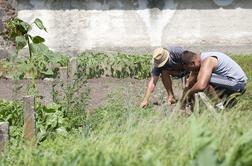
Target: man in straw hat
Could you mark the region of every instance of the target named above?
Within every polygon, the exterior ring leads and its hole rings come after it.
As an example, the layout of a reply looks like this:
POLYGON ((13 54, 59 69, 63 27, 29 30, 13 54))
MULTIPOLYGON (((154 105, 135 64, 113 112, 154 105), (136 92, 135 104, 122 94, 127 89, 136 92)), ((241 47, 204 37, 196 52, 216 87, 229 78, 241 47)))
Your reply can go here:
POLYGON ((172 83, 170 75, 171 76, 175 76, 179 78, 181 78, 187 74, 183 68, 182 61, 182 53, 187 50, 180 47, 172 47, 168 49, 162 48, 158 48, 154 50, 153 55, 153 64, 154 66, 152 70, 152 75, 150 80, 148 84, 147 90, 146 90, 144 98, 140 106, 140 107, 144 108, 148 105, 148 101, 151 95, 155 88, 160 75, 165 88, 167 92, 168 96, 167 100, 169 105, 174 104, 176 101, 172 87, 172 83))

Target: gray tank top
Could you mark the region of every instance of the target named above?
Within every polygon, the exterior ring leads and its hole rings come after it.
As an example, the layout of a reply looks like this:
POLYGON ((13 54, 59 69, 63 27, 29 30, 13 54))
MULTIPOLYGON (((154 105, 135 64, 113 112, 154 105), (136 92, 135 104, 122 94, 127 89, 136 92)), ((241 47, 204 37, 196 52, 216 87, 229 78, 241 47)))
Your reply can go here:
POLYGON ((223 53, 219 52, 202 52, 200 56, 201 56, 201 61, 208 57, 215 57, 219 60, 218 61, 217 65, 213 72, 214 73, 218 75, 224 76, 242 83, 246 83, 247 81, 247 77, 246 75, 240 66, 233 60, 230 57, 223 53))

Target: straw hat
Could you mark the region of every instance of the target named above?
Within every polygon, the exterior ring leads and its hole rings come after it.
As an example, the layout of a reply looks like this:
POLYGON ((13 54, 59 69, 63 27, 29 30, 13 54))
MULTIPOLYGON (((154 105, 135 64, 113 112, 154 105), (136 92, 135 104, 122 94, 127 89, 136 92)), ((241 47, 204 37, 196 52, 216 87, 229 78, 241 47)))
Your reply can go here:
POLYGON ((169 54, 167 50, 163 48, 158 48, 154 50, 153 55, 153 60, 154 66, 159 68, 165 65, 165 64, 168 60, 169 58, 169 54))

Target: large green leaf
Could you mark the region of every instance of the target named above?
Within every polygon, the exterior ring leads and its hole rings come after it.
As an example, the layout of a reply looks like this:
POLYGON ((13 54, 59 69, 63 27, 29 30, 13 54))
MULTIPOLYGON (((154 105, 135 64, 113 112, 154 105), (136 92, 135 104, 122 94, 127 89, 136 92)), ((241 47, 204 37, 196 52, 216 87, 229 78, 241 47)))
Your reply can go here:
POLYGON ((23 48, 27 45, 27 42, 24 36, 18 36, 15 38, 16 46, 17 51, 21 50, 23 48))
POLYGON ((32 38, 33 43, 37 44, 41 43, 45 41, 45 39, 39 36, 36 36, 32 38))
POLYGON ((15 72, 12 76, 14 80, 20 80, 24 78, 25 73, 20 71, 16 71, 18 72, 15 72))
POLYGON ((48 76, 53 76, 54 74, 53 70, 50 68, 46 71, 39 71, 42 73, 48 76))
POLYGON ((46 28, 44 27, 43 23, 40 19, 36 18, 34 22, 37 26, 39 29, 44 30, 47 32, 46 28))
POLYGON ((26 72, 31 70, 34 66, 33 64, 24 62, 21 62, 17 64, 17 67, 20 72, 26 72))
POLYGON ((23 21, 17 26, 17 27, 19 31, 20 31, 24 34, 27 34, 30 29, 31 31, 31 26, 27 23, 23 21), (19 27, 19 25, 20 25, 20 26, 19 27))
POLYGON ((55 113, 57 110, 58 112, 61 107, 59 104, 54 103, 50 103, 50 104, 45 107, 44 106, 44 111, 47 113, 55 113))

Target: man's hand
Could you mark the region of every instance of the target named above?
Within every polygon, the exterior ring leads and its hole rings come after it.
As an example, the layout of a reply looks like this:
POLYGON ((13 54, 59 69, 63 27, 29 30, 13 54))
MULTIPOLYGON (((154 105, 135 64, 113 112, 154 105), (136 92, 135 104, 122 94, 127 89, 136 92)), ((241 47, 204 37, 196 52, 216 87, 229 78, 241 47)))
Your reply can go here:
POLYGON ((144 100, 140 105, 141 108, 146 108, 148 104, 148 101, 144 100))
POLYGON ((140 105, 141 108, 146 108, 148 104, 148 101, 152 92, 153 92, 156 86, 157 82, 159 78, 159 76, 156 76, 152 75, 151 80, 150 80, 146 91, 145 94, 143 101, 140 105))
POLYGON ((177 102, 177 101, 174 96, 169 96, 168 99, 168 105, 171 105, 177 102))

